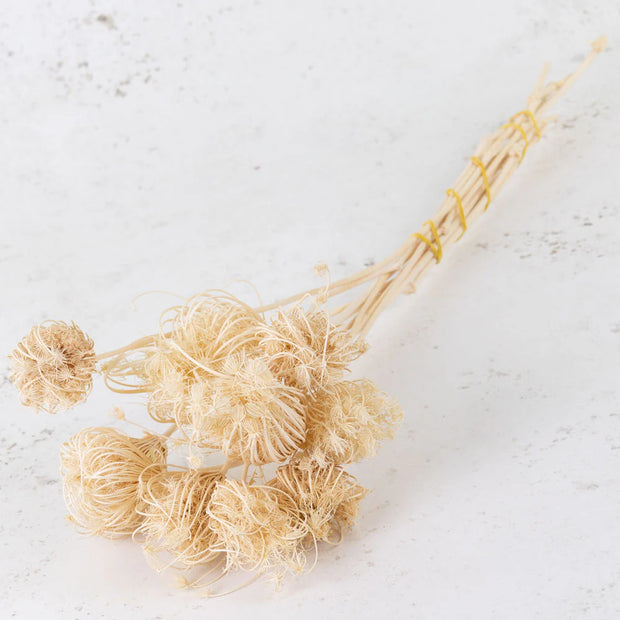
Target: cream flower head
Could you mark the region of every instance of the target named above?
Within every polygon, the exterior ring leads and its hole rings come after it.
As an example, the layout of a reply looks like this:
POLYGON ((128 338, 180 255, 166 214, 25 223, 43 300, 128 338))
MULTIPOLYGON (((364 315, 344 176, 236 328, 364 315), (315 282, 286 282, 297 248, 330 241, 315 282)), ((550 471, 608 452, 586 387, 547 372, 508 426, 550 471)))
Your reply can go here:
POLYGON ((86 399, 92 387, 92 376, 96 368, 96 361, 93 342, 77 325, 54 321, 50 321, 33 327, 9 356, 12 367, 11 379, 19 391, 24 405, 52 413, 70 408, 86 399))
POLYGON ((298 450, 305 437, 305 410, 298 390, 286 385, 273 374, 264 359, 241 355, 234 355, 229 357, 224 365, 222 374, 211 381, 211 391, 206 394, 207 400, 203 408, 195 405, 193 427, 199 429, 199 434, 204 437, 206 442, 223 451, 227 457, 255 465, 284 461, 298 450))
POLYGON ((303 459, 324 467, 331 463, 344 464, 355 462, 374 456, 381 441, 392 439, 403 416, 402 409, 395 400, 377 389, 374 383, 367 379, 353 381, 343 381, 335 384, 328 390, 321 391, 308 401, 306 425, 307 432, 303 447, 303 459))
POLYGON ((341 379, 351 363, 367 350, 366 343, 358 339, 353 339, 347 331, 333 325, 326 310, 314 310, 307 313, 301 306, 294 306, 288 310, 279 310, 272 321, 261 344, 269 360, 269 364, 276 374, 290 384, 306 391, 313 391, 331 382, 341 379))
POLYGON ((154 435, 147 435, 141 438, 130 437, 112 428, 84 428, 61 447, 61 468, 65 501, 70 513, 70 518, 83 533, 114 538, 131 535, 143 519, 138 512, 138 486, 141 476, 152 474, 165 465, 167 452, 164 439, 154 435))
POLYGON ((279 578, 286 572, 300 572, 304 568, 306 558, 302 543, 308 531, 303 519, 291 498, 278 489, 263 485, 250 485, 234 479, 227 479, 217 484, 208 508, 213 530, 217 534, 219 541, 219 548, 227 554, 227 568, 236 567, 261 573, 272 572, 279 578))
POLYGON ((161 470, 150 476, 142 476, 139 494, 141 502, 141 512, 144 519, 137 532, 145 537, 144 550, 153 556, 166 552, 172 557, 171 563, 178 567, 187 568, 208 563, 220 557, 221 553, 214 549, 217 539, 207 512, 207 508, 217 481, 222 479, 222 475, 211 471, 167 471, 161 470))
POLYGON ((278 468, 275 480, 271 483, 274 488, 282 491, 293 500, 297 508, 303 516, 309 533, 316 539, 330 542, 339 541, 343 533, 354 525, 358 511, 359 503, 368 490, 357 484, 356 479, 341 468, 333 465, 326 467, 305 467, 295 464, 289 464, 278 468))

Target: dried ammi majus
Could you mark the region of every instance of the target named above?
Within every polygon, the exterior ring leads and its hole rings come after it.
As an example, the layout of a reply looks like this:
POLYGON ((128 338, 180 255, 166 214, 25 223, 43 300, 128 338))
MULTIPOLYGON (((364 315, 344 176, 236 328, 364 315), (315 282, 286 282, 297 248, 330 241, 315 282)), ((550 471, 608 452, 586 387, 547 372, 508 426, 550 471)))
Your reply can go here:
POLYGON ((344 381, 336 383, 328 389, 320 391, 307 403, 306 436, 302 448, 304 459, 324 467, 331 463, 344 464, 355 462, 374 456, 381 442, 393 438, 397 427, 402 420, 403 414, 401 407, 395 400, 377 389, 374 383, 366 378, 358 381, 344 381))
POLYGON ((355 478, 338 466, 332 465, 325 467, 309 467, 291 463, 277 469, 275 479, 270 483, 274 488, 282 491, 291 499, 299 511, 308 529, 308 533, 313 539, 327 542, 340 541, 343 533, 353 527, 358 513, 359 503, 368 491, 358 484, 355 478))
POLYGON ((318 309, 307 312, 301 307, 294 306, 286 310, 280 309, 272 320, 261 343, 269 360, 270 367, 289 384, 310 393, 316 389, 342 378, 347 371, 351 363, 367 350, 367 345, 362 339, 356 339, 346 330, 337 328, 332 322, 327 311, 318 309))
POLYGON ((92 377, 96 367, 96 361, 93 342, 77 325, 56 321, 49 321, 40 325, 34 326, 9 357, 12 365, 11 380, 19 390, 23 404, 52 413, 70 408, 87 399, 92 387, 92 377))
MULTIPOLYGON (((268 305, 254 307, 221 290, 200 294, 164 312, 158 331, 112 351, 96 354, 92 340, 74 324, 53 321, 34 327, 11 354, 12 378, 25 405, 54 413, 83 403, 90 393, 95 372, 113 392, 143 398, 147 414, 156 422, 171 425, 165 432, 134 438, 110 428, 84 429, 64 444, 61 457, 65 498, 71 517, 81 532, 112 537, 132 535, 142 542, 148 555, 159 558, 158 568, 172 566, 191 572, 217 573, 213 582, 235 569, 273 574, 278 581, 286 573, 298 573, 312 566, 307 555, 317 553, 320 542, 337 543, 353 525, 366 490, 341 466, 372 457, 383 442, 393 437, 403 415, 399 404, 368 379, 348 380, 350 365, 367 350, 365 337, 382 312, 403 293, 411 293, 422 279, 489 206, 552 121, 548 110, 606 46, 602 37, 576 71, 561 80, 546 83, 546 68, 527 101, 527 106, 483 140, 431 219, 403 242, 391 255, 359 272, 268 305), (217 464, 201 466, 210 458, 217 464), (183 461, 169 464, 177 455, 183 461)), ((183 581, 187 585, 205 584, 200 578, 183 581)))
POLYGON ((271 371, 264 359, 241 356, 235 356, 228 359, 221 375, 212 381, 212 399, 196 414, 200 421, 201 434, 230 458, 254 465, 283 461, 294 454, 305 438, 305 409, 300 391, 285 384, 271 371))
POLYGON ((101 427, 83 429, 62 446, 61 457, 64 495, 71 519, 83 533, 113 538, 131 535, 140 523, 138 488, 140 479, 148 478, 165 466, 167 451, 165 438, 148 434, 142 438, 130 437, 114 429, 101 427))
POLYGON ((229 568, 236 567, 261 573, 270 571, 280 576, 287 571, 298 572, 302 570, 305 564, 305 553, 301 544, 308 532, 305 522, 291 498, 276 488, 266 485, 251 485, 239 480, 227 479, 218 483, 209 504, 208 513, 212 521, 212 527, 219 540, 218 548, 225 552, 229 568))
POLYGON ((169 565, 185 568, 190 568, 200 564, 207 564, 220 558, 216 549, 217 537, 211 525, 207 510, 214 489, 223 476, 216 471, 171 471, 161 470, 141 479, 140 492, 142 522, 136 533, 144 537, 144 549, 152 558, 167 553, 170 558, 169 565))

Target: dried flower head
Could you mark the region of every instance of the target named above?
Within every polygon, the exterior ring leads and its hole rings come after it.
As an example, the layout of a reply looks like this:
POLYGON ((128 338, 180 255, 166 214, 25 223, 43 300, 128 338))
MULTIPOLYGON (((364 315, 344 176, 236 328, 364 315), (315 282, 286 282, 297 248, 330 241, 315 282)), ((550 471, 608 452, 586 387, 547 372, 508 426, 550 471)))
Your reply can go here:
POLYGON ((228 355, 242 351, 256 349, 265 324, 261 314, 233 296, 221 291, 195 295, 184 304, 168 309, 161 322, 159 334, 142 338, 121 349, 107 354, 101 364, 101 371, 109 388, 121 393, 148 393, 149 397, 148 411, 155 421, 184 423, 187 392, 193 383, 207 383, 218 374, 220 367, 228 355))
POLYGON ((220 449, 229 457, 254 465, 283 461, 297 451, 305 437, 305 410, 298 390, 286 385, 275 376, 263 359, 240 355, 233 355, 228 357, 222 369, 222 374, 211 381, 211 390, 204 393, 194 393, 192 425, 207 443, 220 449), (201 398, 205 404, 201 406, 201 398))
POLYGON ((361 340, 352 338, 348 331, 333 325, 326 310, 305 311, 301 306, 294 306, 289 309, 279 311, 272 321, 261 344, 269 358, 270 366, 278 376, 283 378, 291 385, 307 391, 311 391, 341 378, 351 363, 367 350, 367 344, 361 340))
POLYGON ((330 463, 343 464, 354 462, 374 456, 381 441, 393 438, 397 427, 403 416, 402 410, 396 401, 377 389, 373 382, 366 379, 355 381, 345 381, 334 384, 330 389, 319 392, 309 401, 306 420, 307 430, 306 438, 302 448, 304 452, 303 459, 324 467, 330 463))
POLYGON ((192 298, 183 305, 169 309, 167 318, 162 321, 160 337, 152 355, 146 362, 146 371, 153 382, 158 384, 161 378, 171 372, 180 372, 191 375, 195 371, 210 377, 217 373, 218 365, 230 354, 256 346, 264 322, 260 314, 241 301, 230 295, 203 294, 192 298))
POLYGON ((275 479, 270 483, 273 487, 282 491, 293 499, 298 509, 303 515, 310 534, 317 540, 329 541, 340 540, 342 533, 353 526, 358 512, 359 503, 368 491, 358 484, 355 478, 339 467, 332 465, 328 467, 306 467, 295 464, 288 464, 277 469, 275 479))
POLYGON ((210 562, 220 557, 221 553, 215 549, 217 538, 211 527, 211 522, 206 510, 217 481, 222 479, 222 475, 213 471, 160 471, 151 476, 142 476, 139 494, 142 504, 141 512, 144 518, 137 532, 145 537, 144 548, 146 552, 154 556, 165 552, 171 555, 172 563, 177 567, 188 568, 210 562))
POLYGON ((129 437, 113 428, 86 428, 72 437, 61 449, 61 467, 65 500, 71 519, 83 533, 114 538, 131 535, 142 520, 138 511, 138 481, 145 471, 149 476, 165 465, 166 455, 165 440, 159 436, 147 435, 141 438, 129 437))
POLYGON ((231 479, 227 479, 217 484, 207 511, 211 518, 212 526, 218 537, 218 548, 227 553, 227 568, 235 567, 262 573, 269 571, 280 577, 287 571, 300 572, 305 564, 305 552, 301 544, 307 533, 307 529, 295 505, 286 494, 275 488, 261 485, 251 486, 241 481, 231 479))
POLYGON ((162 422, 175 422, 179 425, 191 424, 188 408, 196 398, 191 393, 195 385, 207 386, 215 377, 220 375, 222 366, 230 355, 256 348, 264 325, 262 317, 250 307, 232 296, 224 294, 203 294, 190 299, 186 304, 170 309, 168 317, 162 322, 160 335, 155 345, 147 349, 143 366, 143 380, 150 394, 148 405, 149 414, 156 420, 162 422))
POLYGON ((77 325, 54 321, 50 321, 34 327, 9 356, 12 366, 11 379, 19 391, 23 404, 52 413, 70 408, 86 399, 92 387, 92 377, 96 367, 96 361, 93 342, 77 325))

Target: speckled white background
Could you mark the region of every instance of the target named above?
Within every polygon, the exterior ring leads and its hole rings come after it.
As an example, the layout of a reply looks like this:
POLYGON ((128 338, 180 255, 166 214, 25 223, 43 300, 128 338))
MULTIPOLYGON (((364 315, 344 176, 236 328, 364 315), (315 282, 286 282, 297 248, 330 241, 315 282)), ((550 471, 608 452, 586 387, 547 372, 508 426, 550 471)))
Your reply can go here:
POLYGON ((620 617, 620 286, 619 110, 620 100, 620 7, 616 0, 423 2, 265 1, 155 2, 3 0, 0 15, 0 283, 2 292, 0 350, 7 353, 32 324, 50 317, 77 321, 104 351, 154 329, 159 311, 172 303, 166 295, 151 295, 130 306, 135 294, 157 288, 185 295, 247 277, 268 301, 317 283, 310 267, 325 260, 338 278, 384 256, 433 213, 480 138, 522 107, 545 59, 557 78, 575 66, 596 35, 610 34, 610 47, 556 109, 560 117, 490 209, 413 297, 402 297, 371 332, 372 350, 356 368, 401 400, 407 415, 399 437, 374 460, 354 468, 362 483, 372 488, 356 531, 338 548, 326 550, 313 574, 288 582, 279 594, 260 582, 233 596, 209 601, 179 590, 149 568, 136 544, 79 538, 64 519, 58 465, 58 445, 83 426, 108 423, 110 406, 119 403, 145 421, 139 400, 117 400, 98 384, 86 406, 52 417, 21 408, 2 361, 0 395, 0 618, 236 618, 611 619, 620 617))

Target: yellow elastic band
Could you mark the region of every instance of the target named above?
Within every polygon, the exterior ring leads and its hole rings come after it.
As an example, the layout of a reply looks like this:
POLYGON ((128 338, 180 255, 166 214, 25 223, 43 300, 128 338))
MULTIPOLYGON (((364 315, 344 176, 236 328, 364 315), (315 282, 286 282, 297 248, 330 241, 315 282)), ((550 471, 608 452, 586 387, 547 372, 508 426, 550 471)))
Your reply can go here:
POLYGON ((541 137, 541 133, 535 118, 533 114, 530 110, 525 109, 517 113, 510 118, 510 121, 512 121, 520 115, 524 114, 529 117, 531 121, 539 140, 541 137))
POLYGON ((420 233, 413 233, 411 236, 419 239, 428 245, 433 254, 438 264, 442 258, 442 248, 440 238, 437 230, 433 221, 429 220, 424 224, 429 224, 435 241, 435 245, 426 237, 420 233))
POLYGON ((454 197, 456 201, 459 214, 463 230, 461 237, 467 229, 467 224, 463 207, 461 199, 458 193, 454 189, 450 188, 450 189, 446 190, 446 195, 454 197))
POLYGON ((486 211, 490 205, 491 199, 491 194, 487 175, 485 166, 482 162, 478 157, 472 156, 471 161, 480 168, 484 183, 487 197, 487 203, 484 210, 486 211))
POLYGON ((522 125, 514 122, 510 122, 499 128, 501 129, 510 127, 515 129, 519 131, 525 143, 525 145, 521 154, 520 161, 522 161, 528 148, 529 144, 525 130, 522 125))

